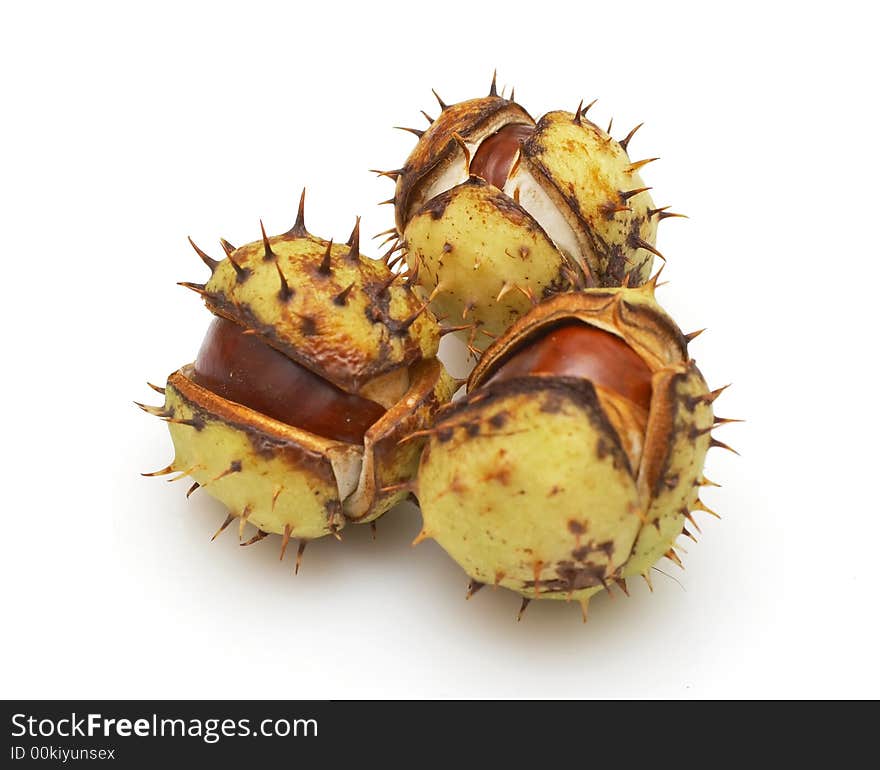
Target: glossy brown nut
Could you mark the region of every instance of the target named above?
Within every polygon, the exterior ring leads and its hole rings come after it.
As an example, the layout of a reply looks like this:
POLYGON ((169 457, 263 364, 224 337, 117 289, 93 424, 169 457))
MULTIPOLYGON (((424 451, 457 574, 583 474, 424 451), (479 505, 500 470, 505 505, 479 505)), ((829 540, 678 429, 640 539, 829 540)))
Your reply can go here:
POLYGON ((478 176, 501 190, 504 186, 513 166, 514 160, 521 144, 533 134, 535 129, 533 125, 519 124, 509 124, 485 139, 480 145, 470 164, 469 171, 471 175, 478 176))
POLYGON ((533 374, 580 377, 591 380, 595 384, 613 391, 636 404, 647 412, 650 407, 652 391, 652 373, 645 361, 624 341, 613 334, 574 320, 556 327, 536 338, 527 342, 496 369, 487 382, 500 381, 533 374))
POLYGON ((217 316, 209 328, 195 362, 193 381, 224 398, 236 402, 272 418, 323 437, 358 444, 363 444, 365 432, 386 412, 382 406, 372 401, 347 393, 279 352, 231 321, 217 316))

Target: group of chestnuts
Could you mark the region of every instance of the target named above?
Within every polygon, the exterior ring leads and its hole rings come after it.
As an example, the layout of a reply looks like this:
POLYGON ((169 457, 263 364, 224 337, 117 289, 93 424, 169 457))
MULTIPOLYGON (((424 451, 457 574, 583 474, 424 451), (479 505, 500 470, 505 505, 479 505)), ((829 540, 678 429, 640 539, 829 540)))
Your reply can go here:
POLYGON ((524 597, 518 618, 531 599, 576 600, 585 614, 590 596, 640 574, 650 583, 650 570, 664 556, 681 565, 675 549, 679 536, 692 537, 693 510, 709 511, 699 498, 705 454, 711 446, 728 447, 712 437, 715 397, 688 352, 689 339, 653 298, 658 276, 652 273, 658 222, 676 214, 654 204, 639 172, 653 158, 633 161, 627 151, 635 129, 618 141, 587 118, 590 106, 533 117, 513 99, 498 95, 494 79, 488 96, 447 105, 437 96, 440 113, 423 132, 402 168, 379 173, 395 181, 395 227, 381 234, 392 247, 381 260, 360 253, 359 221, 344 244, 317 237, 306 230, 303 193, 295 223, 289 231, 237 247, 221 239, 226 258, 217 261, 192 244, 211 274, 206 283, 182 283, 201 296, 214 317, 194 362, 168 376, 162 407, 138 405, 167 423, 176 453, 170 465, 148 476, 176 473, 194 479, 187 496, 202 487, 230 511, 217 535, 236 521, 243 545, 279 534, 282 559, 291 539, 297 540, 296 570, 309 540, 339 533, 348 523, 369 523, 409 496, 420 506, 424 526, 415 541, 434 538, 470 577, 468 597, 485 584, 507 588, 524 597), (463 389, 436 357, 442 334, 460 335, 476 363, 463 389), (245 541, 247 523, 257 530, 245 541))

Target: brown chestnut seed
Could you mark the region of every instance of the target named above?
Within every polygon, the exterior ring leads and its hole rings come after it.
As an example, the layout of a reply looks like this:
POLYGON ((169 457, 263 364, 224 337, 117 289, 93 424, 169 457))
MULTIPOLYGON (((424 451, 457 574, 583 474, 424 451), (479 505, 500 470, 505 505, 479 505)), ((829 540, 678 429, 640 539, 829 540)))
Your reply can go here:
POLYGON ((552 328, 524 343, 498 366, 485 384, 527 376, 576 377, 590 380, 596 388, 597 395, 627 454, 633 467, 638 467, 644 443, 652 395, 652 372, 644 360, 621 338, 611 333, 578 321, 571 321, 552 328))
POLYGON ((522 143, 534 133, 535 127, 531 125, 514 123, 505 126, 490 136, 483 140, 470 163, 469 170, 470 175, 478 176, 499 189, 503 189, 512 169, 516 155, 522 143))
POLYGON ((226 399, 236 402, 274 419, 324 437, 362 445, 366 431, 387 411, 377 403, 343 391, 315 373, 288 358, 237 324, 224 318, 218 317, 212 321, 196 359, 193 378, 197 384, 226 399))
POLYGON ((651 369, 625 341, 609 332, 576 321, 561 325, 525 345, 499 366, 488 382, 497 381, 534 374, 583 377, 628 399, 647 412, 651 401, 651 369))

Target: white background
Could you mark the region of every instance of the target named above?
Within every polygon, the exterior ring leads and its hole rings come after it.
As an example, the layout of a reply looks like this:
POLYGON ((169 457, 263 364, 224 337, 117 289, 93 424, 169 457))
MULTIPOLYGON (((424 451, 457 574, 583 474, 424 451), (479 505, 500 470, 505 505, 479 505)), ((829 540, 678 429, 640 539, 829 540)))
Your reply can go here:
POLYGON ((878 297, 876 43, 867 4, 503 3, 408 3, 325 4, 35 3, 4 6, 0 20, 3 379, 2 697, 819 697, 880 695, 878 660, 877 344, 878 297), (210 498, 138 473, 163 467, 172 457, 166 429, 130 403, 157 397, 145 387, 193 357, 210 316, 177 280, 204 280, 206 271, 186 242, 188 233, 217 256, 220 235, 238 244, 257 238, 259 217, 276 233, 291 225, 300 188, 308 185, 307 224, 317 234, 344 239, 358 213, 368 235, 391 226, 390 184, 366 170, 400 166, 414 140, 391 125, 420 125, 419 109, 436 112, 431 86, 450 102, 485 93, 494 67, 533 115, 600 97, 591 118, 613 121, 617 137, 646 120, 630 147, 634 157, 662 156, 642 172, 656 200, 692 217, 662 223, 658 245, 670 258, 660 299, 685 329, 710 328, 691 348, 712 387, 735 383, 716 405, 721 415, 748 419, 718 434, 743 456, 711 451, 706 474, 724 485, 705 494, 723 521, 698 514, 705 535, 685 556, 686 572, 663 562, 653 596, 639 583, 630 599, 596 599, 585 627, 575 606, 535 602, 517 625, 518 596, 486 589, 465 603, 465 576, 432 541, 410 549, 420 519, 414 507, 400 508, 381 520, 376 543, 362 527, 309 546, 300 576, 277 561, 278 538, 240 549, 232 532, 209 544, 224 512, 210 498))

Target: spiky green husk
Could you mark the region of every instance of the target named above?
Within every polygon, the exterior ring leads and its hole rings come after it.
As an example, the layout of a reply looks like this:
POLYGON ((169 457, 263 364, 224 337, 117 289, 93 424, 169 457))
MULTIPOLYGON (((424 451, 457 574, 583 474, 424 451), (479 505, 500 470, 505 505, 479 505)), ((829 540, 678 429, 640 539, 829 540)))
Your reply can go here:
POLYGON ((636 483, 599 407, 590 382, 561 378, 545 382, 525 378, 491 386, 468 399, 437 424, 422 458, 417 491, 423 514, 425 535, 434 538, 475 581, 503 586, 530 598, 586 599, 621 569, 640 525, 636 483))
POLYGON ((435 357, 440 335, 439 325, 411 288, 383 263, 359 255, 357 225, 348 243, 339 247, 306 233, 301 202, 297 222, 288 233, 235 248, 223 241, 227 259, 218 262, 194 247, 213 275, 206 284, 183 284, 199 293, 213 312, 239 323, 285 354, 341 388, 382 403, 388 410, 367 431, 362 445, 328 439, 278 421, 222 397, 195 383, 193 365, 185 366, 168 378, 163 407, 140 406, 168 423, 175 451, 174 462, 157 474, 177 472, 195 479, 189 493, 200 487, 226 505, 230 513, 221 530, 237 517, 242 531, 247 521, 258 528, 259 539, 270 533, 283 535, 283 548, 291 537, 306 541, 339 531, 347 522, 370 523, 408 495, 424 439, 403 442, 403 438, 430 427, 435 412, 450 399, 457 384, 435 357))
POLYGON ((525 143, 518 173, 523 179, 534 178, 564 217, 576 239, 587 268, 597 286, 617 286, 628 280, 629 285, 636 286, 645 282, 651 274, 658 222, 648 189, 624 148, 608 134, 586 118, 576 119, 571 112, 554 111, 539 119, 534 135, 525 143))
POLYGON ((263 532, 281 534, 308 540, 337 532, 349 521, 364 523, 373 521, 408 495, 407 483, 415 476, 423 439, 400 443, 405 436, 430 426, 436 410, 450 399, 456 383, 435 358, 412 366, 412 384, 402 399, 368 430, 363 446, 327 439, 272 419, 216 395, 191 381, 192 367, 185 367, 168 378, 165 407, 159 416, 167 420, 176 454, 169 469, 190 475, 207 493, 224 503, 232 515, 248 521, 263 532))
MULTIPOLYGON (((529 298, 516 287, 537 287, 548 292, 568 284, 563 270, 567 264, 539 224, 498 189, 477 178, 472 178, 461 185, 432 199, 431 204, 412 219, 407 228, 407 260, 412 270, 417 268, 421 287, 434 297, 430 306, 438 316, 453 319, 455 323, 467 321, 472 317, 488 335, 498 336, 531 306, 529 298)), ((485 348, 487 336, 476 346, 485 348)))
POLYGON ((423 314, 420 300, 403 281, 393 281, 393 275, 384 263, 360 256, 355 236, 350 244, 333 244, 298 230, 238 247, 214 268, 203 294, 208 309, 256 332, 264 341, 346 391, 359 392, 367 382, 417 361, 435 356, 439 343, 439 329, 434 319, 423 314))
POLYGON ((438 315, 471 322, 475 328, 465 332, 473 349, 482 350, 514 317, 528 309, 522 294, 538 297, 577 286, 636 286, 646 281, 652 270, 658 221, 671 214, 655 208, 638 170, 652 159, 632 161, 626 151, 633 132, 619 142, 583 116, 587 110, 549 112, 536 123, 521 106, 492 93, 486 97, 444 107, 426 132, 413 131, 421 138, 402 169, 383 173, 397 180, 395 203, 397 226, 411 270, 420 267, 419 278, 438 315), (483 140, 497 129, 515 123, 535 126, 535 132, 522 145, 503 190, 478 193, 468 165, 483 140), (523 239, 524 221, 535 236, 523 239), (519 249, 524 243, 530 250, 525 258, 519 249), (475 237, 460 237, 464 231, 474 231, 475 237), (455 250, 441 251, 454 241, 455 250), (527 241, 541 241, 537 249, 527 241), (443 290, 432 293, 439 283, 443 290))
POLYGON ((424 519, 423 536, 435 538, 476 582, 497 583, 530 598, 586 600, 594 593, 633 574, 644 574, 663 556, 677 557, 673 549, 691 509, 702 507, 697 495, 714 420, 711 402, 715 399, 686 350, 687 339, 653 300, 653 282, 639 289, 603 289, 558 295, 536 307, 490 348, 470 378, 468 396, 444 412, 432 431, 420 465, 417 492, 424 519), (532 376, 483 385, 499 362, 522 342, 546 327, 576 319, 618 335, 639 353, 652 370, 652 397, 647 430, 638 466, 634 468, 606 410, 609 398, 586 380, 566 377, 532 376))

